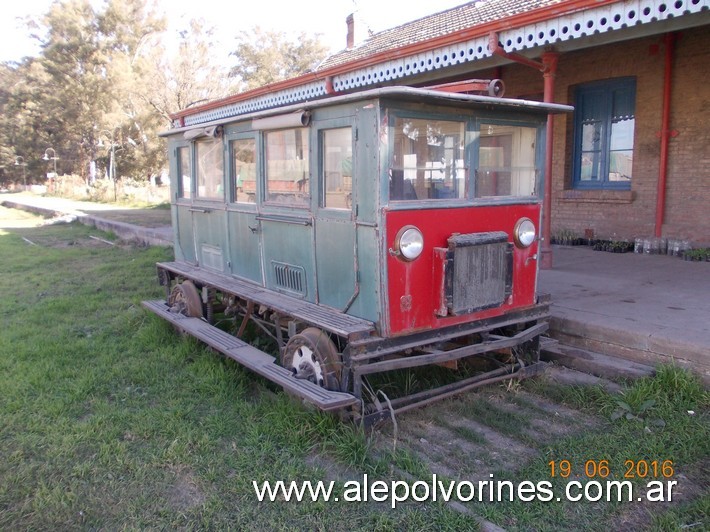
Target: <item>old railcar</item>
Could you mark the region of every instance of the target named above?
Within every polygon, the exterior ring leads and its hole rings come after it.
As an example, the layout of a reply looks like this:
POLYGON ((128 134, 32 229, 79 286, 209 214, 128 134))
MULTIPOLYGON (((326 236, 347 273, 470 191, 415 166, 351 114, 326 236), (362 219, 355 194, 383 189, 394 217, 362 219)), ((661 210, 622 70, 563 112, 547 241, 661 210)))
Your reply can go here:
POLYGON ((371 420, 486 383, 534 374, 539 367, 539 337, 547 328, 548 304, 536 296, 546 115, 571 109, 560 105, 403 87, 390 87, 321 99, 293 106, 175 127, 166 133, 170 162, 175 261, 157 264, 160 283, 166 288, 165 301, 145 301, 145 307, 234 360, 322 409, 348 411, 357 417, 371 420), (389 401, 369 382, 377 374, 430 365, 453 367, 472 360, 492 363, 488 370, 389 401), (280 356, 274 357, 239 339, 250 321, 276 340, 280 356))

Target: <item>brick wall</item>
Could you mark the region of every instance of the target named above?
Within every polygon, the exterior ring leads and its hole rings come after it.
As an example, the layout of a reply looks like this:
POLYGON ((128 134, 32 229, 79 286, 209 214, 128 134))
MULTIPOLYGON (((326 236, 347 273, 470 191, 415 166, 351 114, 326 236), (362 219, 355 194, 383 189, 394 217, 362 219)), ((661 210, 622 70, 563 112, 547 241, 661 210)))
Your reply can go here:
MULTIPOLYGON (((662 35, 561 54, 556 81, 555 102, 573 104, 574 85, 603 79, 635 76, 637 90, 633 173, 631 191, 585 191, 572 189, 572 145, 573 115, 555 116, 554 165, 552 179, 553 197, 552 230, 571 229, 582 236, 586 230, 592 230, 599 237, 633 238, 637 236, 652 236, 654 231, 660 156, 660 138, 665 53, 662 35)), ((670 140, 667 186, 667 201, 663 227, 663 236, 689 239, 698 243, 710 243, 710 87, 710 34, 706 27, 682 31, 675 46, 670 128, 679 134, 670 140)), ((542 92, 542 75, 533 69, 519 65, 504 66, 501 75, 506 84, 506 97, 539 96, 542 92)))

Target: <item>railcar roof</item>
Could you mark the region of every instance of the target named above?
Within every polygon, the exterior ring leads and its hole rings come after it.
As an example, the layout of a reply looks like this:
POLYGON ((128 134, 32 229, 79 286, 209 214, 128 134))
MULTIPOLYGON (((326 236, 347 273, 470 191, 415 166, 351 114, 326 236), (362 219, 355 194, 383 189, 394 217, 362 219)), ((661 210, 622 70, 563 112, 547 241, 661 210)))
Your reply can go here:
POLYGON ((227 117, 202 123, 171 129, 160 133, 160 137, 166 137, 192 130, 221 125, 293 112, 355 102, 363 100, 383 99, 447 105, 477 109, 499 109, 525 111, 543 115, 569 112, 573 111, 573 107, 568 105, 479 95, 471 95, 402 86, 394 86, 363 91, 309 101, 277 108, 227 117))

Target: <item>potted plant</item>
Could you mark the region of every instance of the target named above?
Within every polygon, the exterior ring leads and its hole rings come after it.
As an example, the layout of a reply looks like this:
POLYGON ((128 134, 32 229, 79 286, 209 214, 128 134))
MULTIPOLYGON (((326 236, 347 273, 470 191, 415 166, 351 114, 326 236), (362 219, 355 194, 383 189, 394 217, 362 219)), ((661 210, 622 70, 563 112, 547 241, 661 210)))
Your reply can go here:
POLYGON ((705 261, 710 260, 710 250, 707 248, 698 248, 684 251, 684 260, 691 261, 705 261))
POLYGON ((553 239, 553 243, 566 246, 575 244, 577 240, 577 236, 572 230, 568 229, 560 229, 556 234, 553 239))

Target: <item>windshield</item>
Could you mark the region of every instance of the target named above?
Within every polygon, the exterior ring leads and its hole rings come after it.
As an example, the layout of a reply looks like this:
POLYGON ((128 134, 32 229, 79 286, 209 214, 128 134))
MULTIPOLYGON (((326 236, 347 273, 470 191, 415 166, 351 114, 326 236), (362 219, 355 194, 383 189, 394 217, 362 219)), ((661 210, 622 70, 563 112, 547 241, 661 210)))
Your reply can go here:
POLYGON ((466 174, 463 156, 464 155, 464 122, 394 117, 394 137, 389 170, 391 200, 419 200, 464 198, 466 194, 466 174))
POLYGON ((475 198, 510 196, 533 196, 537 194, 536 171, 535 160, 536 128, 532 127, 517 126, 483 123, 480 127, 480 134, 478 163, 475 174, 475 198))

